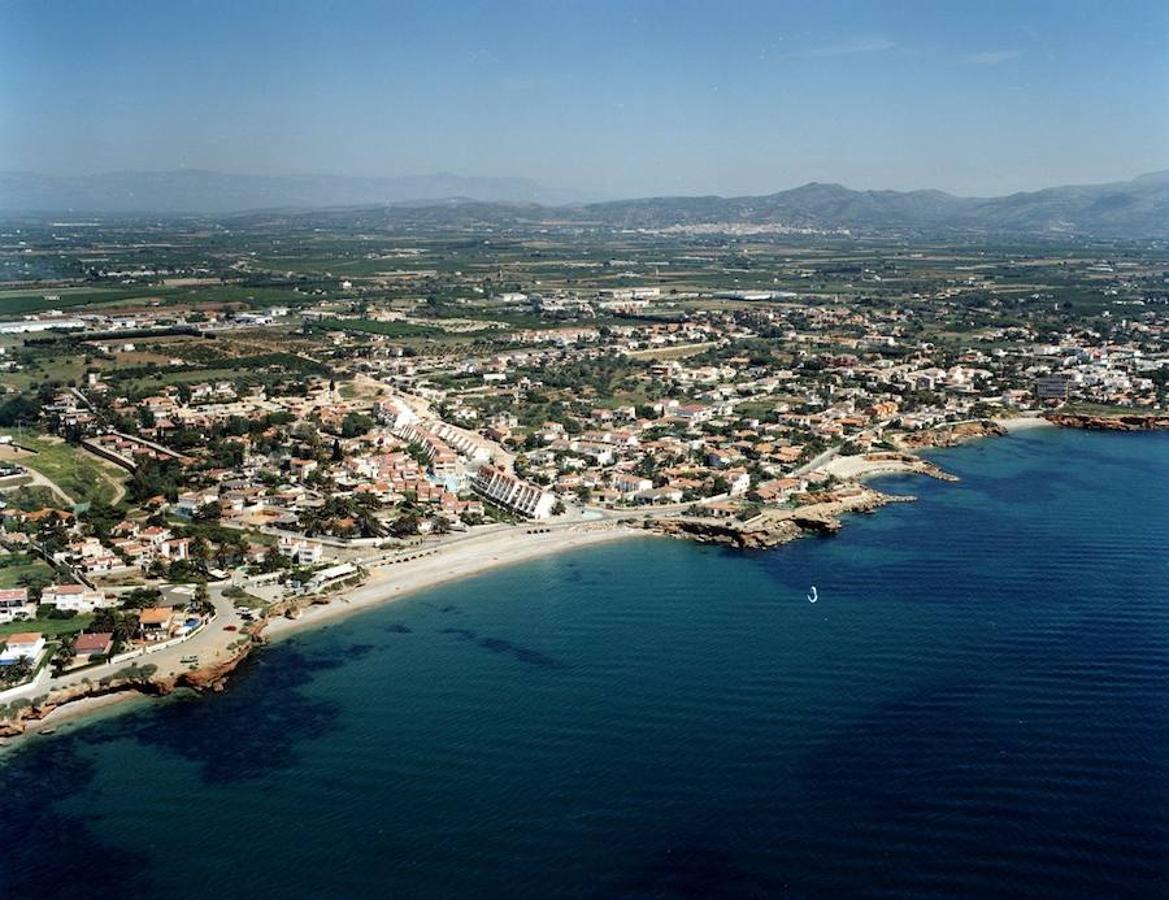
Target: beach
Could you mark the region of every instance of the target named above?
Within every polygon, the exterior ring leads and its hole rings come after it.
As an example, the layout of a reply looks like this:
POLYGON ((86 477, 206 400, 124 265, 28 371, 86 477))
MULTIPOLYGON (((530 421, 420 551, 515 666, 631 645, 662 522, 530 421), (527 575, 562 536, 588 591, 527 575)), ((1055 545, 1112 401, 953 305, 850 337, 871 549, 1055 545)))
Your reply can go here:
MULTIPOLYGON (((877 886, 889 894, 1010 895, 1022 886, 1073 896, 1159 896, 1169 838, 1157 751, 1165 743, 1164 684, 1169 671, 1163 547, 1169 536, 1169 433, 1132 438, 1068 429, 1038 429, 937 454, 963 487, 925 478, 913 484, 920 501, 853 518, 837 538, 794 541, 779 552, 738 553, 684 541, 613 540, 449 583, 277 642, 220 695, 202 700, 118 705, 30 740, 0 763, 10 840, 0 870, 29 876, 9 896, 64 895, 92 873, 113 873, 112 895, 345 897, 495 895, 647 896, 661 877, 703 875, 693 894, 716 895, 745 884, 760 896, 855 896, 877 886), (1090 457, 1094 478, 1077 470, 1090 457)), ((428 556, 387 569, 404 587, 428 556)), ((460 543, 497 545, 491 530, 460 543)), ((512 539, 529 544, 528 525, 510 529, 512 539)))
MULTIPOLYGON (((506 528, 495 527, 446 538, 429 546, 422 546, 402 559, 369 566, 367 580, 355 588, 343 590, 297 610, 294 617, 277 615, 263 622, 258 631, 266 642, 276 642, 403 597, 459 579, 571 549, 639 536, 648 537, 651 532, 609 520, 544 526, 532 524, 506 528)), ((818 470, 846 481, 864 481, 872 477, 894 474, 923 474, 949 481, 954 479, 931 463, 909 454, 871 454, 867 456, 835 457, 818 470)), ((84 718, 140 695, 134 691, 123 692, 71 701, 38 720, 29 720, 27 734, 53 729, 62 723, 84 718)), ((1006 432, 1013 433, 1056 427, 1046 419, 1034 415, 993 420, 1006 432)), ((203 637, 227 638, 218 627, 203 637)), ((233 623, 242 626, 229 606, 224 606, 233 623)), ((176 652, 189 653, 185 646, 176 652)))
MULTIPOLYGON (((544 528, 517 528, 466 536, 454 542, 420 550, 408 561, 371 568, 368 580, 358 587, 332 596, 327 603, 310 604, 295 618, 279 616, 265 622, 261 632, 267 642, 278 641, 438 585, 473 576, 492 569, 521 563, 558 552, 636 537, 650 538, 649 532, 609 522, 544 528)), ((89 720, 118 707, 125 708, 132 701, 148 703, 151 699, 133 689, 100 695, 84 697, 64 703, 40 719, 29 719, 23 734, 8 738, 10 745, 29 735, 49 731, 81 719, 89 720)), ((209 635, 222 636, 220 629, 214 629, 209 635)))
POLYGON ((421 552, 427 554, 418 559, 373 569, 369 579, 361 586, 331 599, 328 604, 314 604, 305 608, 297 618, 278 617, 268 620, 263 632, 266 639, 274 641, 437 585, 566 550, 640 536, 647 537, 647 532, 611 523, 600 525, 580 525, 557 528, 501 531, 421 552))
POLYGON ((1057 426, 1043 416, 1026 416, 996 418, 991 421, 1000 426, 1009 433, 1040 428, 1052 428, 1057 426))

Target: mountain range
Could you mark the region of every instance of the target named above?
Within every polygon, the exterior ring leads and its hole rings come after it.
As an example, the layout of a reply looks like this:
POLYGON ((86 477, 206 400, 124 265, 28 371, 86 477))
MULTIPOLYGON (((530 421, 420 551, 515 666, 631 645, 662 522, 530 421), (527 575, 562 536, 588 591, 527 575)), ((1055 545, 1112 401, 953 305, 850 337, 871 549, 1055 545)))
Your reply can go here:
POLYGON ((989 198, 960 197, 935 190, 853 190, 837 184, 814 183, 764 196, 660 197, 592 203, 573 203, 571 197, 524 178, 479 178, 444 174, 388 178, 311 175, 303 176, 254 176, 181 169, 173 172, 131 172, 69 177, 0 172, 0 212, 138 213, 228 215, 263 209, 297 217, 297 210, 334 218, 360 217, 367 226, 413 220, 432 224, 517 223, 556 220, 632 228, 660 228, 674 225, 729 224, 875 232, 994 233, 1136 238, 1169 238, 1169 170, 1115 183, 1056 187, 989 198))
POLYGON ((120 172, 81 176, 57 176, 18 172, 0 172, 0 212, 148 213, 216 215, 263 209, 304 209, 427 201, 457 197, 486 202, 560 204, 578 199, 566 193, 549 190, 526 178, 467 177, 445 173, 419 176, 369 177, 326 175, 273 176, 232 174, 195 169, 155 172, 120 172))
POLYGON ((637 227, 714 222, 873 231, 914 230, 995 233, 1037 233, 1139 238, 1169 236, 1169 170, 1115 183, 1057 187, 990 198, 959 197, 936 190, 899 191, 883 190, 852 190, 837 184, 813 183, 771 195, 742 197, 658 198, 591 205, 588 209, 608 223, 637 227))

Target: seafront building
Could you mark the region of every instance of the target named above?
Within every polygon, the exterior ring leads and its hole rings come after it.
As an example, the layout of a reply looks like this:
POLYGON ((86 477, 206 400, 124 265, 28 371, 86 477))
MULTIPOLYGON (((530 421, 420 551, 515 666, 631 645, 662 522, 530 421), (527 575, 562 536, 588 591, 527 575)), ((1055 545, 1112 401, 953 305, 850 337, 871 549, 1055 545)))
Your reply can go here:
POLYGON ((471 482, 472 488, 488 501, 527 518, 542 519, 550 517, 557 501, 555 495, 533 484, 492 466, 485 465, 480 468, 471 482))

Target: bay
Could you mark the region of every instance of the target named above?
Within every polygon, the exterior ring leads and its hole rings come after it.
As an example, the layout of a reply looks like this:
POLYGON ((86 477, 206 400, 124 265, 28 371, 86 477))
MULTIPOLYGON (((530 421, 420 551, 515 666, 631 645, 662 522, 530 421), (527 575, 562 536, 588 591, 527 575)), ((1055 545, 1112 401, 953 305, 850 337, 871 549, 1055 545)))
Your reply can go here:
POLYGON ((841 534, 748 554, 649 537, 592 547, 452 583, 266 648, 217 696, 170 701, 30 741, 0 760, 0 895, 158 897, 614 897, 1164 895, 1169 880, 1169 434, 1117 435, 1039 429, 933 455, 963 480, 954 485, 916 477, 885 478, 878 485, 919 499, 849 519, 841 534))

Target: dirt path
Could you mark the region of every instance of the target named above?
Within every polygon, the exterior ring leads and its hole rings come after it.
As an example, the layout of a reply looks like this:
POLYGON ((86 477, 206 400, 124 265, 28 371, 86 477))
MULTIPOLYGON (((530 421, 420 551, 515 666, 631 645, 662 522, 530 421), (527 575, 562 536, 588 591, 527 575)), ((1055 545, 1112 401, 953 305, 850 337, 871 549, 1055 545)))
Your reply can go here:
POLYGON ((28 459, 34 457, 34 453, 11 446, 2 446, 0 450, 0 460, 11 461, 19 464, 30 479, 29 484, 21 486, 35 486, 46 487, 61 498, 70 507, 76 505, 77 501, 57 484, 26 463, 28 459))

